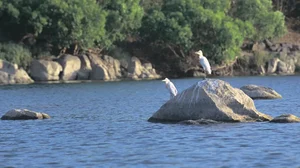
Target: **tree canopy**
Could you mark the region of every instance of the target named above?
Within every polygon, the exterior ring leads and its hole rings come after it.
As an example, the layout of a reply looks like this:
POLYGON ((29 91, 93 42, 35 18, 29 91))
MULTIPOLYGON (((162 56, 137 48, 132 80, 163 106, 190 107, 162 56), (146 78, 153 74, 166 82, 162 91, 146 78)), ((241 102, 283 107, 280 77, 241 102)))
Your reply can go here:
POLYGON ((225 0, 221 1, 217 0, 201 0, 197 1, 191 0, 164 0, 161 8, 154 8, 144 17, 141 32, 142 37, 147 41, 154 43, 158 43, 181 50, 185 52, 189 50, 195 50, 202 49, 207 54, 209 58, 217 63, 235 58, 240 50, 240 47, 245 39, 250 39, 255 41, 279 36, 283 34, 285 29, 284 24, 284 17, 282 13, 272 11, 272 2, 269 0, 255 0, 251 1, 237 0, 225 0))
POLYGON ((77 43, 84 47, 89 47, 93 45, 94 41, 99 41, 105 34, 105 22, 106 12, 98 7, 95 0, 46 0, 42 1, 38 0, 2 0, 1 17, 1 26, 2 30, 7 31, 14 40, 21 40, 25 35, 32 34, 38 40, 44 40, 59 48, 67 47, 73 43, 77 43))
POLYGON ((274 7, 271 0, 196 0, 42 0, 0 0, 0 37, 2 42, 5 41, 21 42, 27 38, 31 38, 31 45, 35 46, 39 43, 45 43, 53 48, 61 49, 70 47, 72 45, 77 45, 82 49, 94 47, 106 48, 107 49, 119 42, 126 41, 127 37, 135 37, 135 40, 141 40, 143 44, 158 45, 162 48, 169 48, 176 54, 184 58, 190 51, 202 49, 209 59, 216 63, 220 63, 232 60, 238 55, 242 43, 246 40, 258 41, 268 38, 273 38, 282 35, 285 31, 284 15, 279 11, 274 11, 274 7))
POLYGON ((143 14, 143 8, 139 4, 139 0, 128 0, 124 1, 120 0, 109 0, 101 2, 94 0, 25 0, 0 0, 0 19, 1 23, 0 27, 2 31, 8 32, 10 38, 16 41, 20 40, 28 35, 34 36, 37 41, 46 41, 52 45, 59 48, 68 47, 72 44, 76 44, 83 48, 92 47, 94 46, 95 42, 101 47, 108 47, 112 45, 114 41, 124 40, 126 36, 136 29, 140 27, 141 21, 143 14))

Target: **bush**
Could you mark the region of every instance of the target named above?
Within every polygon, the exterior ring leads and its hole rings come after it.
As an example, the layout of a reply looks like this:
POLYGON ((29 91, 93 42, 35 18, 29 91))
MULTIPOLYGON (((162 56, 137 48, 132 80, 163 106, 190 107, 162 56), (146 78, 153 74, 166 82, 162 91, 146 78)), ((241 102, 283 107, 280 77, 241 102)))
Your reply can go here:
POLYGON ((32 56, 30 51, 26 48, 21 45, 13 43, 0 43, 0 59, 6 60, 7 61, 18 65, 19 66, 24 68, 25 70, 28 67, 32 59, 32 56))
POLYGON ((105 25, 107 13, 98 6, 96 0, 42 0, 44 1, 36 0, 26 0, 22 1, 18 0, 0 0, 4 4, 0 8, 0 15, 1 23, 0 28, 8 34, 12 36, 12 39, 19 41, 26 35, 33 34, 37 41, 45 41, 51 44, 55 47, 59 49, 66 47, 68 47, 73 44, 77 44, 79 47, 86 48, 93 47, 95 41, 101 41, 101 39, 105 34, 105 25))
POLYGON ((203 0, 199 1, 187 0, 163 0, 160 8, 155 7, 151 10, 147 10, 147 13, 143 19, 143 23, 140 32, 142 39, 149 43, 155 43, 169 47, 178 48, 183 52, 194 51, 201 49, 211 62, 218 64, 233 61, 240 51, 241 46, 245 40, 257 41, 269 38, 279 37, 285 33, 284 17, 282 13, 277 11, 272 11, 272 4, 271 0, 237 0, 233 1, 229 0, 203 0))
POLYGON ((255 41, 263 40, 267 38, 270 38, 279 37, 285 34, 286 32, 285 22, 283 13, 278 11, 274 11, 273 9, 272 2, 271 0, 236 0, 232 8, 230 9, 232 18, 236 18, 250 23, 255 27, 255 31, 253 35, 254 36, 248 37, 251 39, 255 41))
POLYGON ((252 63, 258 67, 262 65, 265 65, 266 62, 270 60, 270 59, 274 57, 273 55, 265 51, 255 51, 254 54, 254 60, 253 58, 254 62, 252 63))
POLYGON ((247 36, 253 32, 253 26, 248 22, 234 19, 227 15, 230 5, 230 0, 222 1, 217 0, 211 1, 212 0, 198 1, 184 0, 180 1, 176 0, 165 0, 161 9, 154 9, 147 14, 144 18, 141 30, 141 37, 148 42, 161 43, 166 46, 171 46, 174 48, 179 48, 187 53, 191 50, 197 50, 201 49, 211 62, 219 63, 233 60, 240 50, 240 47, 247 36))

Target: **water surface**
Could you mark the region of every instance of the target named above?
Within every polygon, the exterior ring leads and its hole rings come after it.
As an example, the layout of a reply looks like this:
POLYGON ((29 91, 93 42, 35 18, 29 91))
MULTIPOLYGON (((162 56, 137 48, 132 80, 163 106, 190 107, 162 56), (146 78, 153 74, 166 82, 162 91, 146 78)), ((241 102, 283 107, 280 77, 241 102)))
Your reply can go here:
MULTIPOLYGON (((300 167, 300 133, 300 124, 295 123, 289 124, 277 124, 265 122, 255 123, 237 123, 195 126, 168 124, 150 123, 146 121, 165 102, 169 99, 169 95, 162 81, 151 81, 97 82, 87 83, 59 84, 43 84, 0 86, 0 116, 12 108, 24 108, 49 114, 52 118, 48 120, 0 121, 0 167, 300 167)), ((256 100, 255 104, 258 110, 274 117, 286 113, 291 113, 300 117, 299 89, 300 77, 296 76, 286 76, 282 77, 244 77, 222 78, 236 88, 248 84, 262 85, 273 88, 282 95, 283 99, 271 100, 256 100)), ((172 80, 179 92, 200 80, 196 78, 172 80)))

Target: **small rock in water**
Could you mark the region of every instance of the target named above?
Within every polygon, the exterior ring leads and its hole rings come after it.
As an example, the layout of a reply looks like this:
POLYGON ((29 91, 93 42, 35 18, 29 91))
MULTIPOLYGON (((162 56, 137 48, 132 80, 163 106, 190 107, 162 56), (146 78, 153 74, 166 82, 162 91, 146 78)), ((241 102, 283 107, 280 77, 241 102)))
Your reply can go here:
POLYGON ((269 122, 278 123, 291 123, 300 122, 300 118, 297 117, 297 116, 290 114, 284 114, 282 115, 281 115, 277 117, 276 117, 272 120, 269 122))
POLYGON ((36 112, 25 109, 14 109, 9 111, 1 117, 1 120, 22 120, 39 119, 47 119, 51 118, 48 114, 44 113, 36 112))
POLYGON ((274 90, 270 88, 262 86, 252 85, 247 85, 240 88, 240 89, 251 98, 254 99, 275 99, 282 98, 282 96, 274 90))
POLYGON ((191 125, 200 125, 211 124, 215 124, 220 123, 220 122, 208 119, 200 119, 198 120, 185 120, 178 123, 178 124, 191 125))

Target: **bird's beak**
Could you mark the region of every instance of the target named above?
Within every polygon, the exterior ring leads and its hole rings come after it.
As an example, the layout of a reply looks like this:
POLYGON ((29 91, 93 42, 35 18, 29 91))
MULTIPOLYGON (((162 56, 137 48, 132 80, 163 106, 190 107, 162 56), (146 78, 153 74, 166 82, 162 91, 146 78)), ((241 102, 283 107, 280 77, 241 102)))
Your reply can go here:
POLYGON ((161 80, 165 82, 167 80, 163 79, 165 80, 161 80))

